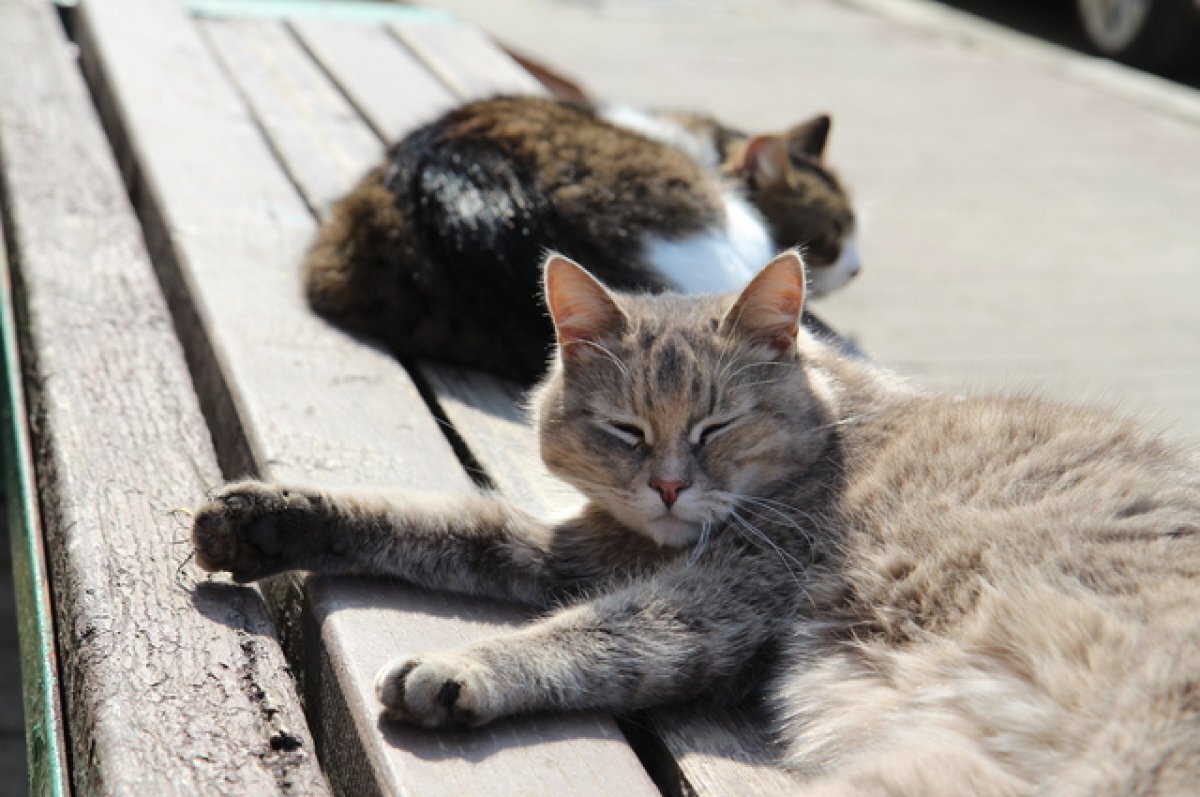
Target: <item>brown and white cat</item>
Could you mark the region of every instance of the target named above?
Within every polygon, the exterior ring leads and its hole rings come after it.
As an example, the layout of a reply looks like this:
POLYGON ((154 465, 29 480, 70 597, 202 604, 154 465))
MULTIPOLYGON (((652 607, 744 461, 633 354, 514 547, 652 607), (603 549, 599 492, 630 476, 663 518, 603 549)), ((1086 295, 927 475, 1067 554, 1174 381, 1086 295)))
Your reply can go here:
POLYGON ((809 259, 813 294, 827 293, 854 276, 861 267, 854 239, 855 219, 845 189, 822 159, 830 127, 829 117, 819 116, 780 135, 746 136, 705 116, 685 113, 651 114, 622 106, 594 107, 535 97, 504 97, 467 103, 407 136, 333 209, 304 265, 306 291, 314 309, 333 321, 384 340, 403 357, 430 357, 500 372, 526 380, 543 374, 554 335, 538 297, 541 263, 548 248, 585 262, 607 283, 620 288, 712 293, 738 290, 776 251, 802 245, 809 259))
POLYGON ((555 363, 535 399, 540 442, 546 465, 589 499, 578 517, 548 525, 489 493, 455 502, 398 493, 390 498, 248 482, 228 486, 196 514, 193 536, 199 566, 246 581, 288 569, 387 574, 425 587, 521 601, 548 610, 544 619, 518 631, 447 653, 406 655, 383 669, 377 687, 386 715, 426 727, 473 726, 528 711, 597 708, 620 712, 675 701, 740 694, 770 664, 765 683, 798 795, 1192 795, 1200 782, 1200 474, 1189 455, 1124 419, 1029 398, 966 398, 915 391, 871 363, 846 357, 799 326, 806 281, 798 254, 777 256, 740 294, 721 297, 614 293, 564 257, 549 258, 544 287, 559 341, 555 363))

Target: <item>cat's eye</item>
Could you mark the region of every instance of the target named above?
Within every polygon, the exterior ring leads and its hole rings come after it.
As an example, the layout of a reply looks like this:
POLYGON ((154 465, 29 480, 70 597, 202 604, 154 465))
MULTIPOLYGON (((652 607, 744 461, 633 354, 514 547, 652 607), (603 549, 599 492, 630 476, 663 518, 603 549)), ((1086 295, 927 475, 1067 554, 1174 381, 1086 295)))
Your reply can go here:
POLYGON ((621 421, 609 420, 601 423, 600 427, 632 448, 647 442, 647 433, 639 424, 621 421))
POLYGON ((693 444, 702 447, 706 445, 716 436, 730 427, 736 418, 717 421, 706 421, 696 425, 692 431, 690 437, 693 444))

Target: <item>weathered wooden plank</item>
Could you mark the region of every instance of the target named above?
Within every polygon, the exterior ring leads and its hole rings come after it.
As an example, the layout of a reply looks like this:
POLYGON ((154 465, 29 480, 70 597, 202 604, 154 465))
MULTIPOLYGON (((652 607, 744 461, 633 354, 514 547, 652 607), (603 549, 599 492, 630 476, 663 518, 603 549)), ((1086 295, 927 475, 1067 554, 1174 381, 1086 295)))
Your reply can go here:
MULTIPOLYGON (((501 490, 530 510, 545 515, 557 515, 571 510, 583 500, 577 493, 548 474, 538 455, 535 436, 523 413, 520 392, 515 386, 481 373, 425 363, 421 369, 443 411, 479 463, 501 490)), ((789 790, 789 779, 771 765, 771 750, 761 722, 738 710, 725 711, 701 705, 648 712, 642 720, 661 741, 662 747, 674 760, 674 769, 692 791, 704 795, 735 794, 774 794, 789 790)), ((511 70, 496 67, 501 61, 514 62, 484 35, 431 35, 429 30, 447 27, 398 20, 389 26, 406 42, 427 42, 415 51, 444 64, 438 75, 453 72, 449 84, 462 100, 500 93, 529 92, 528 76, 514 78, 511 70)), ((366 114, 372 112, 369 87, 362 86, 361 107, 366 114)))
POLYGON ((703 796, 734 795, 745 797, 790 794, 797 792, 797 783, 778 767, 773 756, 772 741, 766 731, 766 717, 746 707, 723 708, 699 704, 662 708, 646 713, 643 718, 647 728, 659 739, 666 754, 674 762, 686 793, 703 796))
POLYGON ((489 476, 504 493, 527 510, 548 517, 565 516, 582 508, 584 501, 582 496, 570 486, 550 474, 540 458, 534 432, 525 408, 525 391, 518 385, 482 372, 429 362, 422 364, 422 372, 441 408, 489 476))
POLYGON ((484 32, 473 26, 456 23, 408 19, 393 22, 388 28, 460 98, 486 96, 499 92, 518 94, 547 94, 543 85, 493 42, 484 32))
POLYGON ((395 39, 382 27, 295 18, 290 24, 298 37, 380 137, 390 143, 401 134, 457 104, 456 96, 439 82, 430 79, 427 68, 406 48, 397 46, 395 39))
POLYGON ((265 23, 255 25, 200 21, 200 28, 220 54, 227 73, 248 84, 265 87, 256 96, 255 110, 262 123, 272 131, 271 146, 279 153, 281 163, 304 197, 322 197, 322 206, 313 210, 324 215, 333 200, 345 191, 345 173, 363 173, 365 166, 379 157, 379 140, 363 124, 360 116, 348 106, 342 94, 327 79, 312 58, 295 44, 292 33, 281 24, 265 23), (308 114, 325 121, 320 128, 298 129, 287 124, 294 115, 292 108, 302 108, 308 114), (292 169, 290 163, 304 163, 304 169, 292 169))
MULTIPOLYGON (((178 270, 166 278, 185 287, 201 327, 187 336, 193 346, 212 352, 192 360, 211 363, 220 372, 198 381, 227 390, 256 470, 273 478, 323 484, 397 485, 445 491, 472 489, 469 481, 407 375, 391 358, 328 327, 309 312, 300 297, 298 271, 302 253, 315 230, 311 214, 260 135, 258 125, 219 70, 194 26, 176 7, 160 0, 87 0, 82 4, 81 44, 122 128, 139 175, 144 217, 157 222, 156 236, 178 270), (144 75, 170 63, 172 86, 187 86, 186 95, 172 94, 144 75), (230 205, 238 208, 236 222, 227 217, 230 205)), ((306 684, 319 745, 334 785, 344 793, 499 794, 600 794, 615 777, 623 791, 636 794, 645 774, 629 765, 630 752, 614 726, 598 717, 540 718, 497 725, 490 733, 452 736, 381 724, 370 684, 379 665, 400 651, 457 645, 524 616, 514 609, 351 579, 312 579, 307 586, 309 642, 306 684)), ((431 93, 418 84, 415 79, 394 83, 398 103, 431 93)), ((213 46, 224 47, 225 36, 211 36, 213 23, 207 23, 213 46)))
POLYGON ((177 571, 186 556, 187 518, 178 511, 219 480, 217 465, 187 370, 123 185, 52 6, 38 0, 0 2, 0 147, 6 232, 18 277, 17 296, 39 491, 54 598, 76 794, 208 795, 213 794, 326 794, 303 716, 259 593, 197 583, 194 571, 177 571))
POLYGON ((534 76, 541 85, 553 96, 575 102, 588 102, 589 98, 586 91, 580 84, 557 69, 552 69, 526 53, 507 46, 501 45, 503 50, 520 66, 534 76))

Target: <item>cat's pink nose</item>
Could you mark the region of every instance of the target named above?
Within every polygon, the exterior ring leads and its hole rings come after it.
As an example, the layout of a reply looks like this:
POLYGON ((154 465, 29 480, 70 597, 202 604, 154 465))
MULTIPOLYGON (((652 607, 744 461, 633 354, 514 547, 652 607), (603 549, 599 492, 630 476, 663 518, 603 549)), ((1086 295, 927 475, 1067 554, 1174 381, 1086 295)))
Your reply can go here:
POLYGON ((668 480, 653 478, 650 481, 650 486, 658 492, 667 508, 672 507, 676 501, 679 493, 691 486, 691 482, 679 480, 668 480))

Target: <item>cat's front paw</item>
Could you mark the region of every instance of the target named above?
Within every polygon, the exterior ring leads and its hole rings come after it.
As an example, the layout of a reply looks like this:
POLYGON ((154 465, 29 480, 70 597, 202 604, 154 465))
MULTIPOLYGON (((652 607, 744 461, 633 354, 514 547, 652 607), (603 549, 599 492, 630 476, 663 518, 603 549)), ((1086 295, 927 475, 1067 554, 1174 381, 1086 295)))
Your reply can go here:
POLYGON ((292 567, 290 553, 296 542, 295 537, 311 524, 297 522, 312 513, 317 497, 306 492, 255 481, 228 484, 196 512, 193 523, 192 538, 197 565, 208 572, 228 571, 238 583, 256 580, 292 567))
POLYGON ((495 699, 496 691, 483 667, 466 656, 447 654, 402 658, 390 663, 381 670, 376 682, 376 692, 388 718, 428 728, 474 728, 494 719, 501 713, 495 699))

